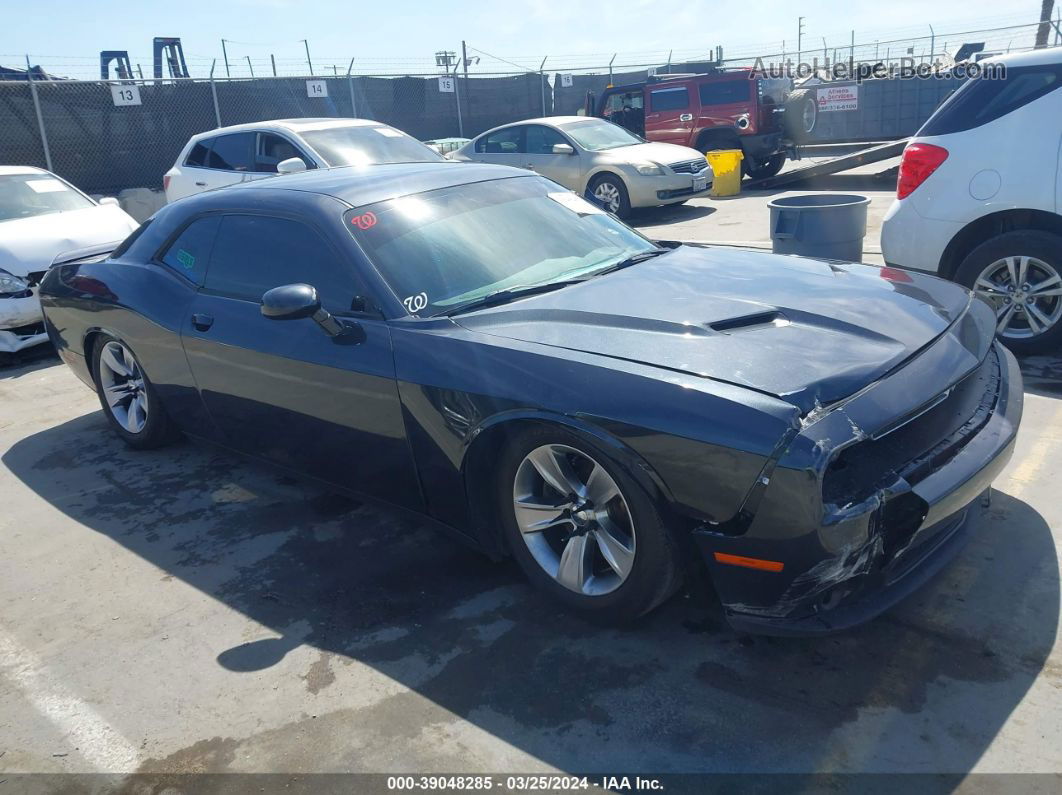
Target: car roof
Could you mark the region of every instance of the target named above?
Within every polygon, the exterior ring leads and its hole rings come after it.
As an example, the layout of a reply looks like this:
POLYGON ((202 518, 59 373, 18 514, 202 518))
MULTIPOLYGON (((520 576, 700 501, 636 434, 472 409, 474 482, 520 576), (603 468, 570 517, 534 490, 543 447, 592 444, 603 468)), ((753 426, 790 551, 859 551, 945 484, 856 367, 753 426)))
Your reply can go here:
POLYGON ((603 121, 602 119, 592 116, 568 115, 570 116, 556 116, 531 118, 496 126, 480 134, 477 138, 481 137, 499 130, 517 126, 536 124, 559 127, 576 122, 595 121, 603 121))
POLYGON ((979 62, 983 64, 988 63, 1002 63, 1009 67, 1015 67, 1032 66, 1057 63, 1062 63, 1062 46, 1054 47, 989 57, 979 62))
POLYGON ((296 191, 333 197, 355 207, 407 195, 459 185, 499 179, 535 176, 529 171, 505 166, 486 164, 462 163, 446 160, 437 162, 424 162, 343 167, 313 170, 232 185, 221 190, 198 194, 203 196, 234 195, 245 192, 272 191, 296 191))
POLYGON ((13 175, 40 174, 51 174, 47 170, 32 166, 4 165, 0 165, 0 176, 13 175))
POLYGON ((274 130, 298 133, 312 130, 336 127, 361 127, 376 126, 389 127, 384 122, 355 118, 311 117, 309 118, 274 119, 215 128, 195 135, 192 140, 245 131, 274 130))

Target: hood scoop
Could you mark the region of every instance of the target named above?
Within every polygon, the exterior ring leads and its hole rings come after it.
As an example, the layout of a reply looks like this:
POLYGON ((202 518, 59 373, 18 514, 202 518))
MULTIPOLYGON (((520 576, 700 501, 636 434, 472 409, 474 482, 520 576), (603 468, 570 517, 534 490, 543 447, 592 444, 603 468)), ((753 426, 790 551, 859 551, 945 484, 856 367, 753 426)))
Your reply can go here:
POLYGON ((728 318, 708 324, 712 330, 723 333, 729 333, 767 326, 779 327, 789 325, 790 321, 778 310, 759 312, 736 317, 728 318))

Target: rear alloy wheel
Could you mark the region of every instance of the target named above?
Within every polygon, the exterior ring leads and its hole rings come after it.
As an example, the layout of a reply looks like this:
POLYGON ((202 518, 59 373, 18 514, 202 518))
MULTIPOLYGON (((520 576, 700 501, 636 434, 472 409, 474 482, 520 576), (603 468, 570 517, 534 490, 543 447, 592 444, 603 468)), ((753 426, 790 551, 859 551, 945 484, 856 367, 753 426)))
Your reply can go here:
POLYGON ((609 174, 596 177, 591 183, 587 190, 589 197, 604 209, 620 218, 625 218, 629 217, 631 210, 628 194, 624 184, 618 177, 609 174))
POLYGON ((998 335, 1007 346, 1020 353, 1040 353, 1062 343, 1062 237, 1045 232, 1010 232, 984 243, 968 255, 956 273, 956 280, 966 285, 992 306, 996 314, 998 335))
POLYGON ((531 581, 574 609, 612 623, 632 620, 652 609, 674 591, 680 581, 675 546, 647 492, 601 451, 564 429, 539 428, 520 436, 506 454, 500 470, 499 497, 510 549, 531 581))
POLYGON ((100 402, 111 424, 126 443, 135 448, 146 449, 160 446, 172 440, 176 434, 151 384, 131 350, 117 339, 106 337, 94 348, 93 367, 100 402))

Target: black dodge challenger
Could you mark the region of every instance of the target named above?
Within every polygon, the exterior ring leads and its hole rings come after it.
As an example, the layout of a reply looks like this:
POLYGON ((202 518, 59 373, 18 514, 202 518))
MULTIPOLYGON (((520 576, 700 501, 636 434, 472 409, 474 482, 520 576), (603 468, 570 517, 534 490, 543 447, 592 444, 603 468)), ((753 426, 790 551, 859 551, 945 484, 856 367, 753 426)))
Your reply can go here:
POLYGON ((610 620, 632 619, 662 603, 703 560, 732 625, 754 633, 820 633, 852 626, 881 612, 930 577, 962 542, 983 494, 1011 455, 1022 408, 1021 379, 1013 356, 994 340, 994 312, 956 284, 897 270, 689 245, 653 243, 582 198, 535 174, 499 166, 441 163, 320 171, 274 178, 189 197, 159 211, 106 260, 90 259, 53 266, 40 287, 48 332, 68 365, 95 390, 116 433, 134 448, 158 447, 180 433, 203 438, 425 515, 495 557, 513 555, 533 583, 575 609, 610 620))

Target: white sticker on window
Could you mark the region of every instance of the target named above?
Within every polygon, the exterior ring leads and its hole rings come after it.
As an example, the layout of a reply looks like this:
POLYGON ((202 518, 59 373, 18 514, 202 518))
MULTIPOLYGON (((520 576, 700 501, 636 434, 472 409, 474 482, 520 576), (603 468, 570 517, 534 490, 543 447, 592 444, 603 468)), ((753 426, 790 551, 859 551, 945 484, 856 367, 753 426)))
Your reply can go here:
POLYGON ((568 209, 580 215, 599 214, 604 214, 603 210, 574 193, 570 192, 552 192, 546 195, 568 209))
POLYGON ((393 129, 389 128, 382 127, 372 128, 378 133, 384 136, 389 137, 403 137, 403 133, 393 129))
POLYGON ((59 180, 52 178, 44 178, 46 179, 28 180, 25 184, 37 193, 47 193, 68 191, 70 189, 59 180))
POLYGON ((405 298, 402 302, 410 313, 414 314, 424 309, 428 304, 428 298, 426 292, 422 292, 412 296, 405 298))

